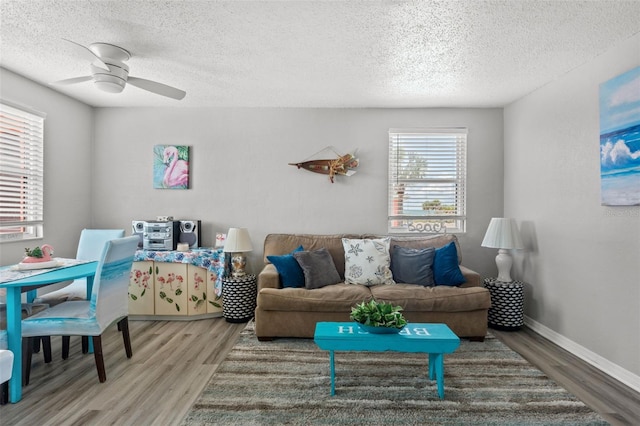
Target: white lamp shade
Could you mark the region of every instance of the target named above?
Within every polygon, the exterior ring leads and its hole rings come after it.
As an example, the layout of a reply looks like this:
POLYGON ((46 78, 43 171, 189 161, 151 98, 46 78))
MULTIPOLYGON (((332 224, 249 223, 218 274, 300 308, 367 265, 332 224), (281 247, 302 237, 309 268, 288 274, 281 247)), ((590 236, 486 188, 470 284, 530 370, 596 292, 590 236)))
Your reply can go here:
POLYGON ((515 220, 508 218, 492 218, 489 225, 483 240, 481 246, 485 247, 507 249, 520 249, 524 247, 521 240, 515 220))
POLYGON ((230 228, 228 231, 226 241, 224 247, 224 251, 227 252, 235 253, 252 251, 253 250, 251 241, 249 235, 247 228, 230 228))

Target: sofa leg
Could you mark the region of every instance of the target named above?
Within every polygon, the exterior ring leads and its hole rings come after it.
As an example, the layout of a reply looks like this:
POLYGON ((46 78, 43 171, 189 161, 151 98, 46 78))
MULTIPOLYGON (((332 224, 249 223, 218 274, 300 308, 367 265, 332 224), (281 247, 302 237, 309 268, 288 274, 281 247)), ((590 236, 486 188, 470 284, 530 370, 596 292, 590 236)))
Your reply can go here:
POLYGON ((273 341, 274 339, 274 337, 266 336, 258 336, 257 339, 262 342, 273 341))
POLYGON ((484 342, 485 338, 485 336, 472 336, 468 338, 470 339, 468 340, 475 342, 484 342))

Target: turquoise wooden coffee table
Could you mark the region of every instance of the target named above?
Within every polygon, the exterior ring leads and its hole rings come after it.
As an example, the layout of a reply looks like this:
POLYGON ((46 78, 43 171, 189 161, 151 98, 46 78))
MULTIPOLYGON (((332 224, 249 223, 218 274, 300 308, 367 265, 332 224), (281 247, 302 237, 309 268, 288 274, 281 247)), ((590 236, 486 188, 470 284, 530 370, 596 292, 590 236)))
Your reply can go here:
POLYGON ((380 352, 389 351, 411 353, 428 353, 429 379, 437 381, 438 394, 440 399, 444 399, 444 354, 453 352, 460 346, 460 340, 445 324, 417 323, 410 323, 397 334, 376 334, 364 332, 355 322, 320 322, 316 324, 314 339, 319 348, 330 351, 331 396, 335 395, 335 374, 334 351, 363 351, 380 352))

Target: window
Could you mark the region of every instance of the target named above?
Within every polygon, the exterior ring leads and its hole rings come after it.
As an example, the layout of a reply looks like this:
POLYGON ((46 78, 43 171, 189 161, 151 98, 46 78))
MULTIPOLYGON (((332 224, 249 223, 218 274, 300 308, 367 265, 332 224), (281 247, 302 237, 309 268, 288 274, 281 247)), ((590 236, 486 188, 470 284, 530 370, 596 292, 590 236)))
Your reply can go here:
POLYGON ((388 229, 389 233, 464 232, 466 219, 466 150, 467 128, 441 129, 390 129, 389 134, 388 229))
POLYGON ((44 114, 25 110, 2 100, 0 104, 0 242, 30 239, 42 237, 43 229, 43 134, 44 114))

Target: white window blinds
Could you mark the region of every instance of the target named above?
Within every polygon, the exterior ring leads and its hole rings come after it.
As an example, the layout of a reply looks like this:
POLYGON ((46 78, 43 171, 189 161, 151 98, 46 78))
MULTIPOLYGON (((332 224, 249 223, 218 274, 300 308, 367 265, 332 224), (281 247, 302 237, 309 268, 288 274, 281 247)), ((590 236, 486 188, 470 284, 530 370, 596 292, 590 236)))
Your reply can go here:
POLYGON ((388 224, 388 233, 449 232, 464 232, 466 217, 466 152, 467 128, 437 129, 390 129, 389 134, 388 224))
POLYGON ((43 211, 43 137, 44 114, 40 113, 27 111, 13 106, 3 100, 0 104, 0 242, 42 237, 43 211))

